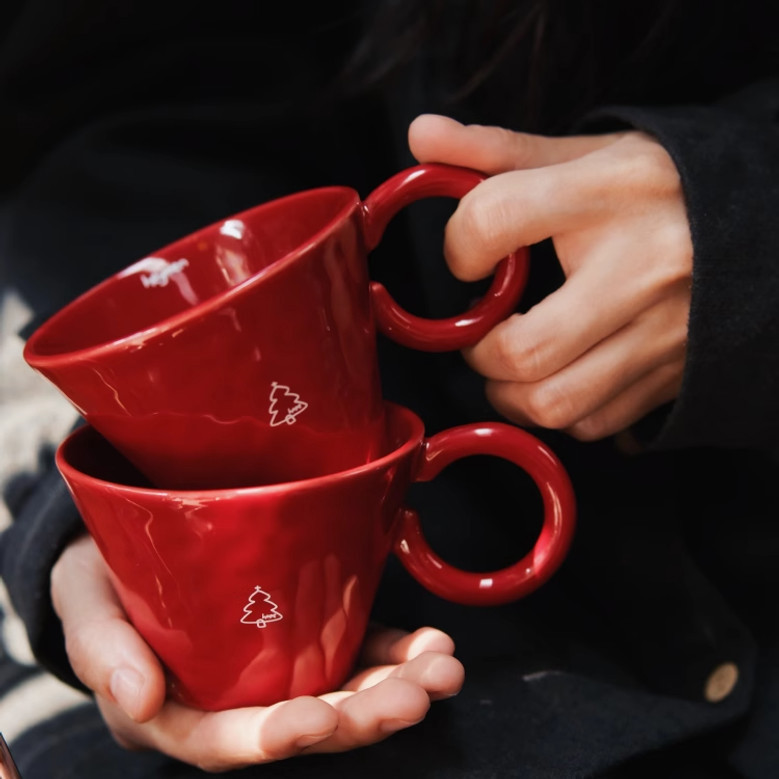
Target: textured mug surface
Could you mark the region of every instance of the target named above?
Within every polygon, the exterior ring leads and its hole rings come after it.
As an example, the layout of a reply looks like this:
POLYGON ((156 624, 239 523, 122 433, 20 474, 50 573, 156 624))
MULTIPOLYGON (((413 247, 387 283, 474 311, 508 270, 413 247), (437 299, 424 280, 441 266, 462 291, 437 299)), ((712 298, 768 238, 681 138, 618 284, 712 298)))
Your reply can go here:
POLYGON ((460 197, 484 177, 470 170, 430 164, 401 172, 377 188, 364 202, 350 187, 329 187, 301 192, 263 204, 195 232, 110 277, 63 308, 34 332, 24 347, 25 360, 58 387, 84 417, 155 483, 166 488, 234 487, 309 477, 334 472, 369 461, 383 449, 383 408, 376 352, 376 328, 413 349, 453 350, 477 341, 498 321, 513 311, 528 276, 525 250, 501 261, 487 295, 463 316, 440 320, 419 319, 400 308, 381 285, 370 282, 367 259, 394 213, 411 202, 436 195, 460 197))
POLYGON ((526 431, 500 423, 463 425, 426 438, 422 421, 408 408, 387 404, 388 448, 383 457, 350 470, 302 481, 237 489, 165 491, 145 485, 145 478, 93 428, 84 424, 58 447, 57 463, 87 526, 108 565, 116 590, 130 619, 168 669, 170 695, 197 708, 218 709, 267 704, 304 694, 316 695, 337 688, 349 674, 362 641, 387 556, 394 552, 418 582, 439 596, 468 605, 493 605, 521 598, 539 587, 556 571, 567 553, 575 527, 575 502, 568 475, 553 453, 526 431), (411 483, 431 480, 454 460, 479 453, 508 459, 531 475, 541 494, 544 509, 543 526, 533 548, 515 563, 497 571, 478 573, 461 570, 440 559, 426 542, 417 513, 403 505, 411 483))

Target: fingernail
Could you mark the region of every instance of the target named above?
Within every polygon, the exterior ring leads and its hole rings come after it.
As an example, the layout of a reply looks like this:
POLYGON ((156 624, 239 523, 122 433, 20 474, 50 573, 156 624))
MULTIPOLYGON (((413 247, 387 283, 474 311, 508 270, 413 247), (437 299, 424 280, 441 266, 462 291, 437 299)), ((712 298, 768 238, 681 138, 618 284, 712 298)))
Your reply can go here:
POLYGON ((109 689, 116 702, 131 718, 136 719, 137 714, 141 700, 141 696, 144 685, 144 677, 135 668, 123 667, 114 671, 110 680, 109 689))

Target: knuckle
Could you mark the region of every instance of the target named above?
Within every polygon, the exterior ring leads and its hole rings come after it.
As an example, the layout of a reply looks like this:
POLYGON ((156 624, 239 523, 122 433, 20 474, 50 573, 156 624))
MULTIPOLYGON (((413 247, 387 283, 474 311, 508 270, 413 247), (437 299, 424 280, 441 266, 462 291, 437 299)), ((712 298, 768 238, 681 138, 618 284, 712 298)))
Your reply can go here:
POLYGON ((75 673, 84 681, 83 676, 81 672, 89 668, 89 663, 84 659, 88 657, 92 641, 80 630, 70 630, 65 632, 65 644, 68 657, 75 673))
MULTIPOLYGON (((534 158, 534 145, 531 136, 501 127, 496 127, 494 130, 494 141, 497 148, 503 150, 508 150, 510 156, 511 166, 515 168, 524 168, 533 162, 534 158)), ((505 156, 504 154, 499 162, 505 165, 505 156)))
POLYGON ((466 194, 461 201, 457 213, 461 228, 463 232, 482 242, 487 242, 495 232, 494 217, 494 207, 490 198, 485 195, 474 197, 471 192, 466 194))
POLYGON ((670 155, 657 141, 641 133, 634 132, 626 134, 618 141, 582 158, 581 165, 571 169, 576 171, 577 189, 590 201, 595 212, 610 211, 616 209, 625 212, 644 212, 648 200, 656 202, 678 200, 681 195, 681 181, 679 173, 670 155))
POLYGON ((473 196, 473 190, 464 196, 449 222, 446 232, 447 253, 452 271, 466 278, 481 276, 486 268, 474 267, 473 259, 480 257, 489 258, 490 262, 504 254, 502 246, 505 236, 505 226, 511 222, 505 201, 493 196, 488 189, 483 189, 478 196, 473 196))
POLYGON ((685 269, 685 260, 680 257, 674 257, 666 254, 643 273, 644 297, 650 307, 646 313, 637 318, 653 318, 657 321, 665 320, 666 330, 670 332, 669 328, 673 325, 675 333, 678 325, 684 325, 685 333, 687 324, 692 292, 692 283, 691 274, 685 269))
POLYGON ((98 691, 108 684, 107 678, 111 669, 105 662, 105 637, 112 634, 113 620, 103 618, 67 625, 63 623, 63 630, 65 642, 65 649, 72 668, 77 677, 85 684, 92 689, 98 691))
POLYGON ((689 289, 692 276, 693 248, 687 222, 666 222, 661 232, 656 236, 659 256, 663 259, 655 264, 659 277, 658 282, 664 289, 672 289, 678 287, 689 289))
POLYGON ((615 177, 621 182, 623 187, 628 186, 632 189, 640 188, 654 189, 657 185, 656 179, 657 175, 656 164, 653 160, 654 155, 644 152, 625 155, 620 159, 620 163, 612 171, 615 177))
POLYGON ((663 146, 650 137, 640 133, 629 133, 622 140, 608 151, 614 164, 609 169, 611 173, 610 179, 606 184, 610 187, 616 184, 616 191, 641 191, 646 195, 661 198, 681 192, 681 180, 677 169, 672 159, 663 146))
POLYGON ((517 132, 503 127, 491 125, 470 124, 469 128, 479 139, 479 167, 487 173, 496 173, 511 169, 526 167, 533 159, 533 150, 532 137, 524 133, 517 132))
POLYGON ((513 315, 504 326, 495 330, 494 354, 500 370, 505 375, 515 381, 530 383, 538 381, 545 377, 546 350, 544 344, 526 334, 522 334, 516 326, 521 320, 521 315, 513 315))
POLYGON ((551 382, 545 382, 533 388, 526 397, 526 412, 533 422, 545 428, 552 429, 563 429, 572 426, 577 420, 577 415, 570 394, 562 391, 551 382))
POLYGON ((98 678, 100 674, 100 668, 95 662, 95 657, 100 655, 95 651, 95 643, 93 635, 87 630, 76 629, 65 631, 65 647, 68 658, 74 673, 84 684, 94 690, 99 685, 98 678))
POLYGON ((606 419, 601 416, 596 414, 592 414, 584 419, 580 420, 568 428, 567 432, 574 438, 582 442, 593 442, 601 439, 609 435, 613 432, 607 423, 606 419))

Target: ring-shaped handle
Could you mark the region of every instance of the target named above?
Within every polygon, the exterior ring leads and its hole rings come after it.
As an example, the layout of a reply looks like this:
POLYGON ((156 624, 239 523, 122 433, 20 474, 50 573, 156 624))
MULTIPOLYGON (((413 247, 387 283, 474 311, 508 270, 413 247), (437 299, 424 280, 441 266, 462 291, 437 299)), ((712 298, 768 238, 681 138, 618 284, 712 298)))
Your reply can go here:
POLYGON ((574 534, 576 519, 576 504, 572 485, 564 467, 548 447, 526 431, 503 423, 463 425, 441 432, 424 441, 417 464, 416 482, 430 481, 455 460, 478 454, 501 457, 524 469, 534 481, 542 496, 544 513, 543 525, 532 550, 515 563, 499 570, 481 573, 465 571, 442 560, 430 547, 423 533, 417 512, 406 507, 402 508, 393 550, 410 574, 431 592, 445 599, 468 605, 496 605, 513 601, 528 595, 549 579, 565 559, 574 534))
MULTIPOLYGON (((375 318, 379 331, 402 345, 422 351, 448 351, 460 349, 477 343, 500 321, 512 314, 526 285, 529 269, 529 252, 523 246, 499 262, 488 292, 470 309, 461 315, 442 319, 427 319, 411 314, 398 305, 383 285, 377 282, 371 282, 370 290, 375 318)), ((423 164, 400 172, 383 183, 362 202, 363 226, 367 251, 377 246, 391 218, 404 207, 420 199, 438 196, 460 198, 485 178, 484 174, 470 169, 440 164, 423 164)))

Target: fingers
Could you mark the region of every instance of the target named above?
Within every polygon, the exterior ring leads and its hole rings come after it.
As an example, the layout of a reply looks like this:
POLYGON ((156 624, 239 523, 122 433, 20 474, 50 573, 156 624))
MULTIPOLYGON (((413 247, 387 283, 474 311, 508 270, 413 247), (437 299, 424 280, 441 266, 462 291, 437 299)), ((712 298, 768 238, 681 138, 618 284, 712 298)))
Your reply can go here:
MULTIPOLYGON (((666 151, 651 139, 638 132, 564 138, 547 138, 511 132, 500 128, 465 127, 443 117, 420 117, 409 130, 420 159, 476 167, 493 175, 464 196, 448 223, 445 235, 445 253, 452 272, 464 281, 471 281, 487 276, 499 259, 520 246, 528 246, 554 236, 556 243, 561 237, 580 233, 583 240, 599 225, 603 225, 616 214, 621 217, 651 215, 643 227, 660 227, 667 215, 675 222, 678 210, 684 216, 678 171, 666 151), (421 137, 430 148, 420 152, 421 137)), ((609 233, 604 229, 601 238, 609 233)))
POLYGON ((323 700, 311 697, 301 697, 266 708, 250 708, 213 712, 198 711, 170 701, 152 720, 142 724, 131 721, 115 704, 105 700, 99 701, 103 717, 120 742, 159 751, 208 771, 222 771, 284 759, 298 754, 310 746, 331 736, 339 726, 339 716, 335 709, 323 700))
POLYGON ((458 278, 467 281, 479 279, 488 273, 499 259, 521 246, 529 246, 553 237, 560 260, 578 266, 580 250, 594 253, 601 244, 607 249, 616 221, 623 228, 613 236, 613 242, 624 241, 624 230, 631 226, 639 228, 631 245, 640 248, 642 239, 657 230, 657 243, 665 245, 688 235, 685 211, 680 195, 678 174, 664 151, 645 146, 642 139, 632 136, 613 143, 609 148, 569 161, 543 167, 499 173, 483 181, 463 196, 447 224, 444 239, 444 249, 449 267, 458 278))
POLYGON ((454 275, 465 281, 473 281, 487 276, 500 259, 520 247, 537 243, 562 230, 568 230, 591 220, 612 190, 601 166, 590 164, 586 155, 616 143, 624 134, 553 138, 514 132, 498 127, 466 126, 446 117, 423 114, 412 123, 409 129, 409 146, 419 162, 438 162, 475 168, 493 176, 462 198, 447 227, 444 248, 448 263, 454 275))
POLYGON ((443 700, 454 696, 459 693, 464 682, 465 673, 463 665, 456 658, 431 652, 425 652, 412 660, 396 667, 391 676, 397 678, 412 681, 426 692, 431 701, 443 700))
POLYGON ((490 401, 497 410, 513 422, 565 430, 581 440, 592 440, 618 432, 636 421, 649 411, 673 398, 680 389, 684 366, 686 328, 681 321, 674 327, 663 328, 655 319, 663 319, 653 311, 645 319, 631 324, 558 372, 539 381, 529 383, 506 381, 488 382, 486 391, 490 401))
POLYGON ((678 395, 682 381, 683 363, 680 361, 659 367, 592 413, 566 429, 567 433, 582 441, 592 441, 624 431, 651 411, 673 400, 678 395))
POLYGON ((579 172, 576 167, 582 163, 574 162, 538 169, 498 174, 480 183, 462 198, 447 224, 444 237, 444 252, 451 272, 462 281, 475 281, 488 275, 500 259, 520 247, 538 243, 558 233, 584 228, 596 221, 604 209, 605 182, 579 172))
POLYGON ((390 677, 375 685, 351 694, 340 693, 323 697, 330 702, 338 712, 339 728, 329 737, 309 748, 308 752, 339 752, 380 741, 393 733, 418 723, 426 716, 431 704, 428 694, 418 684, 403 678, 390 677))
POLYGON ((426 652, 400 665, 373 666, 356 674, 345 686, 347 690, 360 691, 376 685, 390 677, 409 680, 426 692, 430 700, 434 701, 452 697, 460 691, 464 680, 464 669, 459 660, 448 655, 431 652, 426 652))
MULTIPOLYGON (((622 344, 624 336, 636 332, 631 344, 636 353, 618 349, 608 352, 616 359, 627 358, 643 360, 642 372, 656 364, 658 350, 670 356, 673 346, 686 340, 690 301, 691 245, 683 240, 666 247, 655 242, 636 248, 610 235, 593 250, 579 248, 581 266, 571 273, 564 284, 525 313, 512 316, 497 325, 479 343, 463 352, 470 365, 485 377, 493 380, 537 383, 568 366, 594 347, 630 324, 634 328, 619 337, 615 344, 622 344)), ((592 375, 588 380, 597 382, 600 375, 592 375)), ((592 362, 599 370, 609 367, 592 362)))
POLYGON ((113 701, 98 699, 103 716, 117 739, 124 745, 157 749, 173 757, 211 771, 220 771, 287 758, 302 753, 340 752, 380 741, 397 731, 416 724, 424 718, 434 700, 450 697, 460 690, 464 677, 462 665, 452 655, 421 649, 428 644, 452 648, 452 642, 446 635, 432 629, 423 629, 409 636, 399 631, 381 631, 374 640, 378 653, 385 657, 414 655, 409 661, 366 669, 344 685, 344 689, 315 698, 300 698, 267 708, 250 708, 220 712, 201 712, 169 701, 157 715, 144 723, 132 722, 113 701))
MULTIPOLYGON (((580 441, 593 441, 623 432, 651 411, 673 400, 680 390, 684 366, 680 360, 659 367, 645 375, 624 390, 611 397, 601 406, 588 413, 572 413, 570 424, 562 424, 557 427, 580 441)), ((535 421, 533 412, 528 413, 512 398, 500 395, 503 388, 500 383, 487 383, 487 394, 493 404, 509 419, 520 425, 535 426, 541 424, 535 421)))
POLYGON ((618 431, 617 425, 629 425, 657 405, 675 397, 681 384, 691 296, 692 245, 679 175, 669 155, 654 139, 635 131, 594 137, 552 138, 516 133, 498 128, 465 126, 444 117, 420 116, 408 130, 412 150, 418 159, 477 167, 493 175, 464 196, 446 226, 445 253, 452 273, 465 281, 486 277, 499 259, 519 247, 551 238, 566 281, 525 313, 514 315, 496 326, 479 344, 463 352, 470 365, 489 380, 487 394, 497 409, 516 422, 560 429, 585 439, 618 431))
POLYGON ((285 759, 305 752, 318 753, 346 751, 383 740, 396 731, 414 725, 424 718, 431 704, 429 697, 419 686, 408 680, 389 678, 376 685, 358 692, 336 692, 316 698, 299 698, 265 709, 241 709, 218 712, 202 712, 169 702, 156 717, 142 724, 132 721, 111 701, 99 701, 103 717, 121 744, 163 751, 170 756, 209 771, 222 771, 285 759))
POLYGON ((448 117, 428 114, 417 117, 410 125, 408 133, 409 148, 419 162, 440 162, 471 167, 491 175, 511 170, 541 167, 571 160, 613 143, 622 134, 554 138, 515 132, 503 128, 474 125, 464 125, 448 117))
POLYGON ((372 631, 365 643, 363 659, 373 664, 358 673, 344 685, 344 690, 323 696, 338 712, 339 724, 336 733, 309 748, 308 752, 331 752, 342 751, 378 741, 401 729, 412 726, 424 718, 432 701, 448 698, 458 693, 464 681, 463 665, 452 655, 454 644, 450 637, 440 631, 426 627, 409 634, 399 630, 381 629, 372 631))
POLYGON ((92 539, 85 536, 69 546, 52 569, 52 597, 55 610, 61 620, 69 659, 74 671, 84 684, 99 695, 118 704, 132 719, 143 721, 153 716, 162 706, 165 694, 165 683, 162 669, 153 652, 128 622, 107 574, 107 569, 92 539))
POLYGON ((454 651, 454 642, 448 635, 441 631, 430 627, 423 627, 411 633, 398 629, 380 628, 371 630, 364 641, 361 656, 361 664, 366 665, 402 663, 415 657, 424 652, 435 652, 452 655, 454 651))
POLYGON ((580 275, 574 275, 562 286, 524 314, 515 314, 497 325, 476 345, 463 351, 468 363, 486 378, 494 380, 535 383, 564 368, 611 334, 621 329, 646 307, 647 301, 640 299, 640 292, 623 291, 623 296, 602 296, 592 278, 594 269, 589 268, 580 275))
MULTIPOLYGON (((670 386, 679 390, 684 363, 691 292, 685 271, 667 273, 661 280, 659 268, 651 267, 652 283, 631 264, 622 262, 623 268, 615 268, 603 260, 591 263, 524 315, 515 315, 496 326, 480 343, 462 353, 473 368, 492 381, 487 386, 488 398, 497 410, 514 422, 576 432, 577 437, 593 438, 597 429, 604 435, 615 432, 614 424, 631 423, 652 408, 646 404, 654 398, 666 403, 670 386), (656 387, 657 379, 644 379, 658 371, 667 378, 656 387)), ((676 267, 690 267, 683 256, 676 267)))
POLYGON ((365 640, 361 656, 361 664, 368 667, 358 673, 345 685, 346 689, 358 691, 377 684, 387 678, 394 677, 410 680, 426 691, 431 700, 445 699, 459 693, 464 680, 464 670, 462 664, 453 657, 454 643, 451 637, 439 630, 429 627, 423 627, 411 633, 402 630, 383 628, 372 630, 365 640))
POLYGON ((690 293, 683 280, 673 286, 669 283, 661 300, 654 302, 657 291, 647 287, 632 289, 630 282, 616 287, 611 295, 604 295, 584 277, 590 273, 572 277, 561 287, 525 314, 516 314, 500 323, 477 344, 462 352, 473 369, 490 379, 535 384, 557 373, 562 384, 547 385, 550 391, 559 386, 560 395, 581 380, 596 383, 602 380, 605 371, 610 377, 620 375, 628 383, 659 362, 676 356, 679 347, 686 342, 690 293), (561 373, 575 362, 577 366, 573 373, 561 373), (607 359, 626 360, 623 364, 609 364, 607 359), (593 347, 608 342, 608 348, 595 351, 593 347), (579 376, 584 368, 591 369, 591 376, 579 376))

